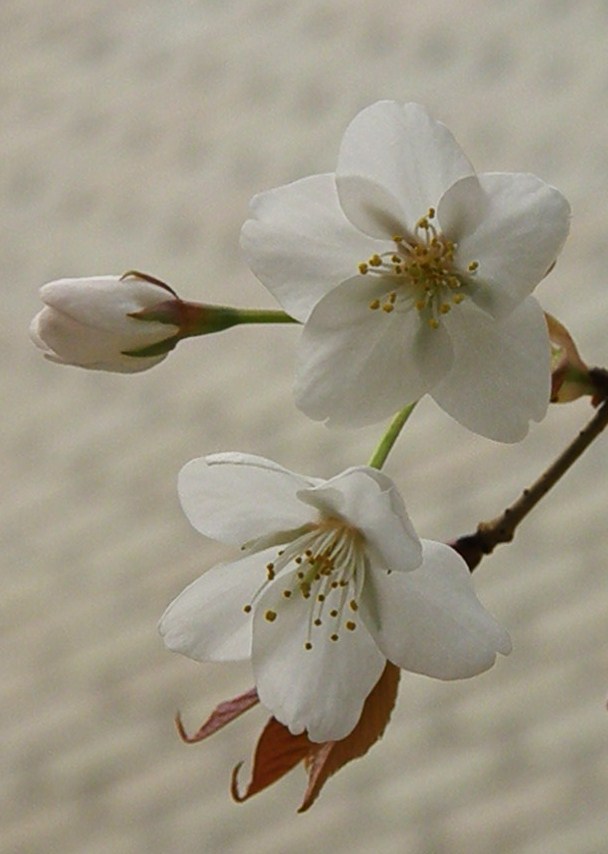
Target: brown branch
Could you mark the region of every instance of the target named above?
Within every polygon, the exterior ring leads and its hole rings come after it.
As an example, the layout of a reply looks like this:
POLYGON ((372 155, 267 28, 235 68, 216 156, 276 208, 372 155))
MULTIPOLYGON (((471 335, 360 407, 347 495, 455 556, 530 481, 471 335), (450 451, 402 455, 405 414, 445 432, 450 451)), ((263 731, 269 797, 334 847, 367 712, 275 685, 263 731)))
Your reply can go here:
POLYGON ((465 560, 471 571, 475 569, 485 555, 491 554, 497 545, 512 541, 517 527, 536 505, 561 478, 608 425, 608 401, 606 398, 592 419, 586 426, 539 478, 528 488, 524 490, 518 499, 499 516, 489 522, 481 522, 474 534, 464 535, 450 544, 465 560))

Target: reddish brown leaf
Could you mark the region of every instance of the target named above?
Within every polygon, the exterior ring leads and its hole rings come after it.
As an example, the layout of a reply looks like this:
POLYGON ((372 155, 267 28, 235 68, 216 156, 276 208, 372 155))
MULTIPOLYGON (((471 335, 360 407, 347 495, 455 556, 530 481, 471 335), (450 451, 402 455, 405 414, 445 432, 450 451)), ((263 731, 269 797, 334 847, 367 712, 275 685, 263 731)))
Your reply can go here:
POLYGON ((217 706, 210 716, 193 735, 188 735, 185 730, 179 712, 176 716, 175 722, 179 735, 185 743, 195 743, 204 740, 222 728, 259 702, 257 690, 253 688, 243 694, 224 702, 217 706))
POLYGON ((312 744, 305 733, 297 736, 292 735, 286 727, 278 722, 275 718, 271 718, 266 725, 258 742, 255 753, 251 779, 244 793, 240 795, 238 784, 238 773, 243 763, 239 763, 232 772, 231 785, 231 795, 238 803, 243 802, 264 789, 278 780, 305 758, 309 751, 312 744))
POLYGON ((303 801, 298 812, 304 812, 314 803, 327 779, 349 762, 364 755, 383 734, 396 701, 400 670, 388 661, 381 677, 365 702, 361 717, 356 727, 346 738, 339 741, 316 744, 309 742, 310 748, 305 758, 305 766, 309 776, 309 780, 303 801))
MULTIPOLYGON (((383 674, 365 702, 360 720, 350 735, 340 741, 320 743, 311 742, 306 733, 295 736, 274 718, 270 718, 261 735, 255 750, 251 778, 244 792, 239 792, 238 775, 243 763, 239 763, 233 770, 231 780, 231 795, 238 802, 245 801, 279 780, 302 761, 308 774, 308 785, 299 812, 304 812, 314 803, 327 779, 349 762, 364 755, 384 732, 396 700, 400 671, 396 666, 387 662, 383 674)), ((238 697, 220 704, 195 734, 188 736, 178 715, 175 723, 184 742, 193 743, 204 740, 259 702, 256 690, 252 689, 238 697)))

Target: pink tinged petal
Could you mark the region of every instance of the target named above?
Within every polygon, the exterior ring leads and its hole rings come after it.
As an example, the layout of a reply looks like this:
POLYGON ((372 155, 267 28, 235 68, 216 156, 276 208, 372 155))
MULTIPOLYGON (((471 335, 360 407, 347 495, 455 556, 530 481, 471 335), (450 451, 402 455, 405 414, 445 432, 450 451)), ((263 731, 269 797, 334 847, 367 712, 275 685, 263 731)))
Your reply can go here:
POLYGON ((381 676, 386 661, 360 619, 354 631, 349 630, 328 615, 322 626, 309 628, 311 600, 305 599, 296 591, 288 600, 281 595, 290 578, 285 576, 273 584, 260 600, 255 612, 253 632, 253 666, 258 694, 262 703, 296 736, 306 730, 311 741, 322 742, 342 739, 352 731, 358 722, 365 699, 381 676), (338 631, 338 641, 332 641, 330 637, 333 631, 338 631), (269 611, 277 615, 271 622, 266 616, 269 611), (304 644, 312 641, 312 649, 305 649, 304 644))
POLYGON ((368 573, 366 579, 364 617, 380 648, 390 661, 404 669, 444 680, 468 678, 486 670, 494 664, 497 653, 507 654, 512 650, 508 634, 483 607, 476 596, 469 571, 463 559, 453 550, 444 544, 423 540, 423 565, 413 573, 368 573))
POLYGON ((403 210, 393 195, 381 185, 366 177, 349 175, 336 177, 336 184, 342 209, 352 224, 363 233, 379 239, 390 240, 393 235, 406 235, 411 232, 403 210))
POLYGON ((298 493, 301 500, 319 508, 327 516, 335 515, 345 520, 365 537, 365 550, 375 563, 385 569, 412 571, 423 561, 420 541, 407 514, 401 497, 391 479, 383 473, 368 467, 357 467, 349 469, 321 485, 298 493))
POLYGON ((251 654, 252 612, 245 612, 244 607, 251 603, 253 597, 266 580, 266 563, 276 555, 276 549, 249 555, 231 563, 217 565, 209 570, 186 588, 167 608, 159 623, 159 631, 169 649, 199 661, 223 661, 248 659, 251 654))
POLYGON ((137 320, 127 315, 166 301, 170 295, 163 287, 135 277, 121 278, 117 276, 101 276, 84 279, 62 279, 44 285, 40 290, 40 295, 44 303, 83 325, 99 330, 104 330, 124 337, 130 342, 140 337, 142 346, 172 335, 178 328, 171 325, 137 320))
POLYGON ((316 306, 303 331, 299 345, 295 395, 297 406, 307 415, 316 420, 329 419, 329 425, 356 427, 377 422, 424 395, 451 367, 452 356, 450 339, 442 329, 430 330, 415 309, 403 310, 398 308, 391 313, 369 309, 370 302, 385 295, 391 286, 359 275, 337 287, 316 306))
POLYGON ((353 175, 365 176, 388 190, 398 201, 404 212, 406 223, 411 231, 420 217, 426 214, 430 207, 435 207, 445 190, 460 178, 474 173, 473 168, 448 129, 441 123, 433 119, 424 107, 414 103, 402 105, 392 101, 380 101, 361 111, 348 126, 340 149, 337 172, 338 177, 353 175))
POLYGON ((549 339, 542 309, 533 297, 529 297, 504 320, 496 321, 465 301, 445 319, 454 344, 455 356, 452 371, 430 392, 438 405, 465 427, 488 438, 509 443, 520 441, 528 433, 529 420, 540 421, 545 416, 549 401, 551 384, 549 339))
POLYGON ((312 485, 318 481, 291 472, 264 458, 251 455, 227 453, 192 460, 181 470, 178 480, 178 492, 183 509, 193 527, 206 536, 230 544, 241 545, 277 532, 294 531, 311 520, 311 511, 297 499, 297 492, 312 485))
POLYGON ((438 219, 445 233, 458 244, 456 263, 463 272, 471 261, 477 261, 480 265, 473 279, 476 300, 496 317, 503 316, 530 294, 555 261, 568 235, 570 223, 570 205, 560 192, 531 174, 486 173, 478 176, 478 182, 467 179, 460 181, 447 191, 438 207, 438 219))
MULTIPOLYGON (((127 342, 124 336, 100 329, 96 329, 86 326, 60 311, 46 305, 33 320, 30 329, 30 336, 34 344, 42 350, 48 359, 57 363, 68 364, 95 370, 108 370, 116 372, 132 373, 146 370, 166 358, 166 353, 155 357, 141 358, 125 355, 121 352, 127 345, 134 348, 142 347, 159 340, 158 328, 155 335, 149 336, 150 330, 133 330, 127 342)), ((172 327, 164 327, 164 337, 170 337, 172 327)), ((132 319, 132 323, 143 327, 146 325, 132 319)), ((161 324, 149 324, 157 328, 161 324)))
POLYGON ((355 274, 359 263, 387 247, 359 232, 346 218, 340 206, 333 175, 325 174, 310 177, 255 196, 251 204, 252 217, 244 224, 241 234, 241 246, 246 261, 254 273, 270 291, 289 314, 302 321, 306 320, 315 304, 336 285, 355 274))

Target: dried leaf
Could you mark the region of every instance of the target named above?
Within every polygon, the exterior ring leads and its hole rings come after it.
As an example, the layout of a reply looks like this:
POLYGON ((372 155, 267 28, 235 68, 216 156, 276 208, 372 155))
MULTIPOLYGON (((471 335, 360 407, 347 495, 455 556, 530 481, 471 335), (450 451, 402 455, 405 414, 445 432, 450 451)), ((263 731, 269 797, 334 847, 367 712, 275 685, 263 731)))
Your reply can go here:
POLYGON ((278 722, 275 718, 270 718, 258 742, 255 753, 251 779, 244 793, 240 795, 238 787, 238 773, 243 763, 239 763, 232 772, 231 787, 232 796, 238 803, 243 802, 275 782, 282 777, 306 757, 312 744, 305 733, 297 736, 292 735, 286 727, 278 722))
POLYGON ((183 741, 190 744, 199 742, 207 738, 241 715, 259 702, 257 690, 253 688, 243 694, 224 702, 217 706, 210 716, 193 735, 188 735, 185 730, 179 712, 176 716, 175 721, 178 732, 183 741))

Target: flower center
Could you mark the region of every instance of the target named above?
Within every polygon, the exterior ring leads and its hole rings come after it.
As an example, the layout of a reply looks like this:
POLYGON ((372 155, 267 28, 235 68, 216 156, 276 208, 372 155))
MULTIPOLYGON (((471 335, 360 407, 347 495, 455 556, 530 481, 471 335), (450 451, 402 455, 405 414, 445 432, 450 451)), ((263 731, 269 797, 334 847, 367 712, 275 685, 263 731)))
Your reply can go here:
POLYGON ((433 207, 417 222, 413 238, 394 235, 392 239, 396 249, 380 254, 375 254, 357 266, 362 275, 371 274, 390 280, 390 289, 380 298, 376 298, 369 303, 369 308, 390 313, 398 307, 408 310, 414 306, 432 329, 438 328, 441 316, 447 314, 453 306, 463 301, 469 276, 474 275, 479 265, 477 261, 472 261, 468 264, 466 276, 457 271, 454 262, 454 256, 457 246, 437 230, 433 222, 436 213, 433 207))
MULTIPOLYGON (((316 640, 338 641, 342 627, 351 633, 357 626, 355 615, 359 608, 358 602, 364 581, 366 562, 363 534, 340 518, 327 517, 307 527, 306 531, 278 552, 276 559, 266 565, 267 579, 243 610, 250 613, 256 602, 272 583, 283 585, 282 596, 286 601, 297 595, 308 602, 308 624, 305 649, 310 650, 316 640)), ((280 607, 276 610, 267 610, 264 615, 266 620, 271 623, 280 618, 280 607)))

